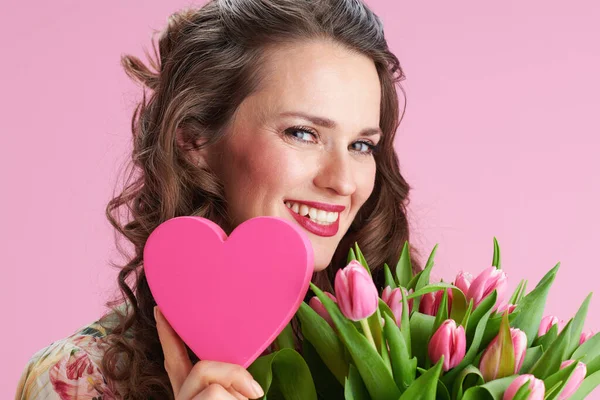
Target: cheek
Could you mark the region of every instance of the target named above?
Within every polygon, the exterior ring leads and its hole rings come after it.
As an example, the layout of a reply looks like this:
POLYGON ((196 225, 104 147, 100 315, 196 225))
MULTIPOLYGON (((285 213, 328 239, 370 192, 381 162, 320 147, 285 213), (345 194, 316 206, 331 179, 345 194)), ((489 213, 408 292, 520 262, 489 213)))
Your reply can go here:
POLYGON ((306 167, 306 159, 301 154, 278 142, 282 140, 277 137, 269 137, 266 133, 265 137, 241 144, 232 150, 233 171, 232 181, 236 183, 238 188, 242 187, 245 198, 259 200, 264 204, 291 194, 290 190, 301 186, 309 172, 306 167))
POLYGON ((357 196, 357 201, 359 201, 361 205, 369 198, 373 191, 375 185, 376 171, 376 165, 374 159, 368 166, 362 165, 355 173, 357 188, 356 194, 357 196))

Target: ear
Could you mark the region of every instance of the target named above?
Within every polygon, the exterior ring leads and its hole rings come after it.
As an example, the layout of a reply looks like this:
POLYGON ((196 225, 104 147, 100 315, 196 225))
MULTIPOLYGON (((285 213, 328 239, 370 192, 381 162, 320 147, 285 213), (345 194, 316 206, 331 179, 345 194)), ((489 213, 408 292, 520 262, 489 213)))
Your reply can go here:
MULTIPOLYGON (((208 169, 208 148, 204 147, 200 149, 195 148, 190 144, 191 140, 183 128, 177 128, 176 133, 176 143, 180 150, 186 157, 190 163, 200 168, 204 169, 208 169)), ((197 144, 207 141, 207 139, 204 139, 196 143, 197 144)))

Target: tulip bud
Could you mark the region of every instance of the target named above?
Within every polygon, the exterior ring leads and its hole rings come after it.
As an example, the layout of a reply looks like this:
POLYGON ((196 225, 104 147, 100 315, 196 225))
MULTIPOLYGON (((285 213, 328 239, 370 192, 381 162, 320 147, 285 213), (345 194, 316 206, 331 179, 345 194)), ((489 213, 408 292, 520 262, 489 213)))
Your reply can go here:
POLYGON ((464 358, 466 351, 466 337, 464 329, 460 324, 457 328, 456 322, 452 319, 448 319, 443 322, 432 336, 428 346, 428 354, 430 359, 433 363, 437 363, 443 354, 444 357, 442 369, 446 371, 457 366, 464 358))
MULTIPOLYGON (((421 300, 419 304, 419 312, 432 316, 436 316, 443 298, 443 290, 438 290, 440 291, 430 292, 425 294, 421 296, 421 300)), ((448 315, 450 315, 453 297, 452 291, 449 287, 448 289, 446 289, 448 293, 447 304, 448 315)))
POLYGON ((371 277, 366 269, 357 261, 353 260, 345 267, 339 270, 336 274, 334 285, 338 304, 342 313, 349 319, 355 321, 359 321, 368 317, 375 313, 378 307, 379 297, 377 289, 371 277))
MULTIPOLYGON (((563 400, 567 399, 576 392, 579 387, 585 378, 587 373, 587 368, 585 364, 579 361, 578 363, 563 389, 556 398, 556 400, 563 400)), ((576 360, 566 360, 561 363, 560 369, 564 369, 571 364, 576 360)))
MULTIPOLYGON (((499 367, 504 360, 501 359, 502 351, 502 344, 499 340, 499 335, 497 335, 486 348, 483 353, 480 362, 479 368, 486 382, 504 377, 506 376, 500 376, 499 367)), ((511 374, 517 374, 523 363, 527 348, 527 338, 525 333, 519 329, 515 328, 510 328, 510 332, 513 346, 514 358, 515 362, 514 365, 515 367, 511 374)))
POLYGON ((503 400, 512 400, 519 389, 522 386, 528 382, 528 389, 531 390, 526 400, 543 400, 545 395, 545 386, 543 381, 530 374, 523 374, 516 378, 508 387, 504 393, 503 400))
POLYGON ((581 333, 580 338, 579 344, 581 345, 591 337, 595 334, 594 333, 592 330, 589 329, 584 332, 581 333))
MULTIPOLYGON (((309 306, 315 311, 324 319, 328 322, 331 327, 334 328, 334 324, 330 315, 325 308, 321 301, 317 296, 313 296, 309 301, 309 306)), ((337 303, 336 298, 330 293, 325 291, 324 293, 332 300, 337 303)))
POLYGON ((457 275, 455 279, 454 286, 458 287, 465 295, 467 294, 471 284, 473 281, 473 275, 468 272, 460 271, 457 275))
POLYGON ((492 309, 493 312, 501 305, 504 303, 507 289, 507 278, 505 272, 493 266, 487 268, 476 277, 471 284, 466 295, 467 302, 473 299, 474 303, 472 308, 474 309, 489 295, 495 290, 497 291, 497 297, 496 302, 492 309))
MULTIPOLYGON (((381 298, 388 305, 395 317, 398 328, 401 324, 402 312, 402 293, 407 293, 405 289, 396 288, 392 290, 390 286, 388 286, 383 290, 381 298)), ((409 314, 411 313, 414 298, 407 301, 408 305, 409 314)), ((412 292, 412 289, 408 292, 408 293, 412 292)))
POLYGON ((538 336, 542 336, 544 335, 551 329, 552 325, 557 324, 557 325, 559 332, 561 331, 564 326, 564 321, 555 316, 550 315, 546 315, 548 316, 543 317, 540 324, 538 331, 538 336))

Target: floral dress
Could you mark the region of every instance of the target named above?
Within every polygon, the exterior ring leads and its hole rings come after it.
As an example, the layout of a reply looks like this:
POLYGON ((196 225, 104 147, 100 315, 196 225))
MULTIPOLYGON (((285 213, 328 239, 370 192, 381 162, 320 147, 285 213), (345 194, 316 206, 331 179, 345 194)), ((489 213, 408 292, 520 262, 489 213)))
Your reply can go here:
MULTIPOLYGON (((72 400, 76 399, 103 400, 113 400, 120 399, 117 387, 108 381, 104 376, 101 369, 101 364, 106 344, 101 340, 110 333, 110 323, 117 320, 114 311, 105 315, 99 320, 80 328, 70 336, 56 341, 35 353, 28 362, 17 385, 15 400, 72 400)), ((116 308, 124 309, 122 305, 116 308)))

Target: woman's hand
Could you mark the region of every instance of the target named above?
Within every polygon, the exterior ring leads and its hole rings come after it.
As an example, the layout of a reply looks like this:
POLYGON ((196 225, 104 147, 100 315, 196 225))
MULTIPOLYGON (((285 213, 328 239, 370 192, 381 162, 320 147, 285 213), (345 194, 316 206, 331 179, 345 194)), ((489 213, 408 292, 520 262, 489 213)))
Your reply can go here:
POLYGON ((154 310, 157 329, 165 360, 165 368, 172 386, 176 400, 232 400, 241 399, 245 400, 258 398, 264 395, 263 390, 248 371, 241 366, 234 364, 221 362, 202 360, 193 365, 189 357, 184 343, 161 313, 157 306, 154 310))

